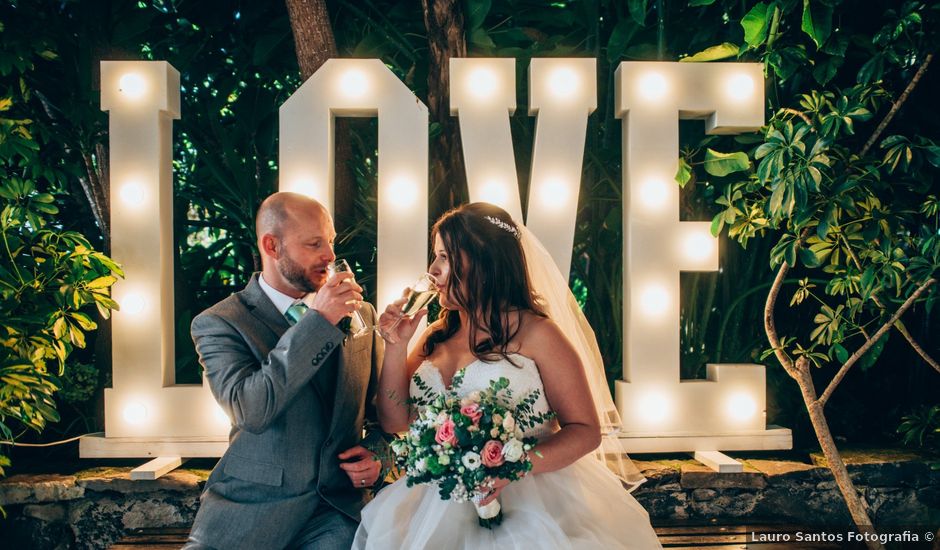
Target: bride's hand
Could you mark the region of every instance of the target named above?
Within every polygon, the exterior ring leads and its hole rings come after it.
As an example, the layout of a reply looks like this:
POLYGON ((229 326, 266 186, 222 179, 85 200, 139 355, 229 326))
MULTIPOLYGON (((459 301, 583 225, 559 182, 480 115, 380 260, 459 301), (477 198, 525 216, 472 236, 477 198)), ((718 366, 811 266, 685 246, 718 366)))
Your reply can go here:
POLYGON ((406 304, 408 291, 410 290, 406 288, 402 297, 390 304, 380 316, 378 322, 379 333, 388 344, 392 344, 407 343, 411 339, 424 316, 428 313, 428 309, 423 309, 411 317, 404 317, 402 314, 402 307, 406 304))
POLYGON ((498 498, 504 488, 510 484, 510 480, 502 478, 493 478, 490 482, 492 489, 485 499, 480 502, 480 506, 485 506, 498 498))

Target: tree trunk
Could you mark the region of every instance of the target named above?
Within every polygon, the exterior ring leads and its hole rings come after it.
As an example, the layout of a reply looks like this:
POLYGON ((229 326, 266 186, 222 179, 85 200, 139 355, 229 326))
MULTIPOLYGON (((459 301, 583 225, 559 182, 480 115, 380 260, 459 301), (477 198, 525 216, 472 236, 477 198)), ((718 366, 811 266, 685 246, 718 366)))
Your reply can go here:
MULTIPOLYGON (((776 328, 773 314, 776 301, 790 266, 784 261, 779 268, 765 303, 764 318, 765 331, 769 342, 775 351, 775 355, 789 376, 796 381, 800 389, 818 440, 854 523, 860 532, 874 533, 873 524, 870 518, 868 506, 863 497, 859 494, 847 472, 845 464, 831 434, 827 421, 823 413, 823 404, 817 399, 808 361, 805 357, 801 356, 795 364, 783 350, 776 328)), ((875 539, 867 542, 867 546, 872 550, 884 550, 884 546, 875 539)), ((806 236, 809 230, 804 230, 799 239, 801 242, 806 236)))
MULTIPOLYGON (((294 39, 296 53, 302 79, 306 82, 328 59, 338 57, 338 50, 325 0, 285 0, 294 39)), ((333 213, 338 233, 352 224, 354 220, 355 179, 349 165, 352 155, 352 151, 348 125, 344 118, 336 118, 334 122, 335 150, 334 198, 333 213)))
MULTIPOLYGON (((809 362, 805 357, 801 357, 796 361, 795 368, 796 380, 800 388, 815 434, 839 489, 842 494, 852 519, 859 531, 873 536, 877 535, 872 522, 868 505, 864 498, 859 494, 850 477, 843 459, 834 441, 823 410, 823 404, 818 401, 810 370, 809 362)), ((883 550, 884 546, 875 540, 866 543, 871 550, 883 550)))
POLYGON ((449 104, 450 79, 449 62, 452 57, 466 57, 467 51, 464 23, 463 2, 456 0, 421 0, 428 37, 430 60, 428 79, 428 103, 431 122, 439 123, 442 131, 431 140, 429 152, 430 170, 430 203, 429 213, 434 219, 444 211, 465 201, 466 179, 458 121, 450 115, 449 104))

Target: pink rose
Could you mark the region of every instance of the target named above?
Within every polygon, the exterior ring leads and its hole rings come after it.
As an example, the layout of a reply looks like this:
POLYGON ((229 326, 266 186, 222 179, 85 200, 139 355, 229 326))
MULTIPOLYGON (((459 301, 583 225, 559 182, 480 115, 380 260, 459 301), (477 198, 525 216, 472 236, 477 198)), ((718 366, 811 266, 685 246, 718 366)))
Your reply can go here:
POLYGON ((478 425, 479 421, 483 414, 480 409, 479 405, 474 403, 474 404, 465 405, 460 408, 460 413, 468 418, 470 418, 474 425, 478 425))
POLYGON ((458 442, 455 433, 455 423, 448 417, 437 429, 435 439, 437 443, 442 444, 448 443, 454 445, 458 442))
POLYGON ((490 440, 485 443, 481 455, 483 464, 487 467, 497 467, 503 464, 504 460, 502 453, 503 444, 499 441, 495 440, 490 440))

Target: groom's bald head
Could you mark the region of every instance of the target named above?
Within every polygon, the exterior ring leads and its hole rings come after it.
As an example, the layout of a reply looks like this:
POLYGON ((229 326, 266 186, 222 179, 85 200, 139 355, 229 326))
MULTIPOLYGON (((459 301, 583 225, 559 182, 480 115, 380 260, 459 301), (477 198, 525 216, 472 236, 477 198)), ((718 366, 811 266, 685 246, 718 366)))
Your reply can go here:
POLYGON ((291 295, 314 291, 326 281, 326 266, 336 258, 333 252, 333 242, 336 236, 332 218, 327 210, 321 203, 304 195, 288 192, 280 192, 271 195, 263 201, 256 215, 256 229, 258 246, 262 260, 262 269, 264 280, 282 292, 291 295))
POLYGON ((300 224, 311 224, 318 225, 325 218, 332 222, 329 212, 320 202, 301 194, 290 192, 278 192, 271 195, 264 200, 257 211, 255 224, 256 234, 259 240, 265 234, 270 234, 282 239, 286 232, 293 230, 300 224))

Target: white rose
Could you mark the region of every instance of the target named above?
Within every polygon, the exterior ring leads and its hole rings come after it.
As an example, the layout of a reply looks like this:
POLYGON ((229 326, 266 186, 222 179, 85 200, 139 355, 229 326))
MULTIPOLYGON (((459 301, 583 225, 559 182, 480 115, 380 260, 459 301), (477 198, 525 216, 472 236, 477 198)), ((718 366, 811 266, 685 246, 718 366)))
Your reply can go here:
POLYGON ((523 443, 517 439, 512 439, 503 446, 502 453, 505 460, 509 462, 517 462, 523 457, 524 453, 523 443))
POLYGON ((479 402, 481 397, 479 391, 475 391, 468 394, 467 398, 471 401, 475 403, 479 402))
POLYGON ((481 458, 479 454, 471 451, 466 453, 462 458, 462 462, 464 466, 468 469, 472 471, 478 469, 481 463, 481 458))
POLYGON ((498 425, 502 422, 503 418, 500 414, 497 413, 492 415, 492 419, 493 423, 498 425))
POLYGON ((507 416, 503 419, 502 424, 503 428, 507 431, 510 432, 514 431, 515 427, 515 421, 511 414, 507 413, 507 416))

